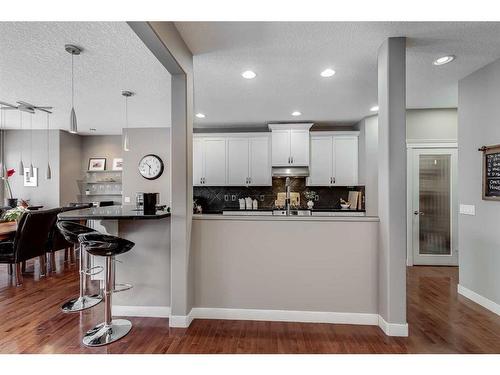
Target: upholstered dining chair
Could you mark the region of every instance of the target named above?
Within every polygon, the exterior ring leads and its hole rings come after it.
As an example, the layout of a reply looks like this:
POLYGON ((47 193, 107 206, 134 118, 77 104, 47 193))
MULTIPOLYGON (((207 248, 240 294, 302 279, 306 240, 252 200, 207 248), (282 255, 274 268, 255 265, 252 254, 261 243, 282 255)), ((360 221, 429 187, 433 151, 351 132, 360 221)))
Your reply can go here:
POLYGON ((60 211, 59 207, 54 209, 39 211, 28 211, 23 214, 19 221, 17 230, 13 241, 0 242, 0 263, 16 264, 16 286, 22 285, 22 268, 21 263, 39 256, 40 270, 40 275, 46 275, 46 250, 48 241, 49 241, 52 229, 57 219, 57 215, 60 211))

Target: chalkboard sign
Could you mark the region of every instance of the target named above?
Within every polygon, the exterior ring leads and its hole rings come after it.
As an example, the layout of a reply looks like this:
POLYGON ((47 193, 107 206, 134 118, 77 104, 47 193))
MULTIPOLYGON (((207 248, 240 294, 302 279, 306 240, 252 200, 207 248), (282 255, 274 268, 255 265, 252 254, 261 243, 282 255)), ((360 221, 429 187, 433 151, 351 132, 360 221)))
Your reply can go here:
POLYGON ((478 150, 483 151, 483 200, 500 200, 500 145, 495 146, 485 146, 478 150))

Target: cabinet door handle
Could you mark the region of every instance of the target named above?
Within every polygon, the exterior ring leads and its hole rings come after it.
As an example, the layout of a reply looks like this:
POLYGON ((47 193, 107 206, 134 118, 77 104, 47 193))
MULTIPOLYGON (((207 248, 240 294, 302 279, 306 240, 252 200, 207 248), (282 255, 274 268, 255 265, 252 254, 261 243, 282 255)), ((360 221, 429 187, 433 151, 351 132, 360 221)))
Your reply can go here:
POLYGON ((330 184, 332 184, 332 177, 330 177, 330 184))
POLYGON ((336 182, 335 177, 332 178, 334 184, 335 184, 335 180, 336 182))
POLYGON ((251 183, 251 177, 248 178, 249 183, 251 183))
POLYGON ((291 157, 291 164, 295 163, 294 162, 294 159, 292 155, 291 157))

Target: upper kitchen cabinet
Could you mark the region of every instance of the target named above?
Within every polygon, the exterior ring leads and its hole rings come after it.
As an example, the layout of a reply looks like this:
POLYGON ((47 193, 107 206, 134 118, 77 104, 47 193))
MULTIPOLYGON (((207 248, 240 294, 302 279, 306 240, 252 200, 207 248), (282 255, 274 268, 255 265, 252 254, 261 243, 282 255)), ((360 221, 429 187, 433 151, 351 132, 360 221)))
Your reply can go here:
POLYGON ((309 155, 310 151, 309 130, 313 124, 311 123, 303 123, 299 124, 268 124, 272 132, 272 167, 297 166, 309 166, 309 155))
POLYGON ((353 186, 358 184, 358 140, 359 132, 355 131, 343 131, 339 132, 323 132, 311 133, 311 153, 310 174, 307 180, 307 186, 353 186))
POLYGON ((193 186, 222 186, 226 184, 226 139, 221 137, 195 137, 193 140, 193 186))
POLYGON ((227 134, 195 134, 193 141, 193 186, 259 186, 272 185, 271 172, 270 147, 269 133, 231 133, 227 134))

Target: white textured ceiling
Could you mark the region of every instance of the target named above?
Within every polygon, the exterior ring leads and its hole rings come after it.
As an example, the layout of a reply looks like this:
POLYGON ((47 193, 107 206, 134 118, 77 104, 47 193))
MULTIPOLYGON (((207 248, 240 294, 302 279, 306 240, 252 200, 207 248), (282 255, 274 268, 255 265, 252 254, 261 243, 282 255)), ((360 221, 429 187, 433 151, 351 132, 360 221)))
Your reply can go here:
MULTIPOLYGON (((136 93, 129 101, 129 127, 158 127, 171 126, 170 95, 171 80, 169 74, 125 22, 0 22, 0 100, 12 103, 21 100, 37 105, 49 105, 54 107, 51 123, 52 128, 68 129, 71 104, 70 86, 71 56, 64 49, 65 44, 75 44, 85 49, 80 56, 75 56, 75 107, 79 130, 87 134, 90 128, 97 128, 97 134, 119 134, 124 126, 124 99, 121 95, 121 90, 129 90, 136 93)), ((7 124, 9 128, 18 128, 20 114, 8 111, 7 124)), ((34 128, 45 128, 45 114, 36 114, 33 120, 34 128)), ((25 115, 24 127, 28 124, 28 115, 25 115)))
POLYGON ((412 108, 430 108, 457 107, 457 81, 500 57, 500 23, 454 22, 295 22, 177 22, 176 26, 194 55, 195 87, 195 111, 206 113, 206 119, 195 119, 197 125, 261 124, 272 121, 309 120, 320 122, 352 123, 370 114, 369 108, 377 103, 377 49, 387 37, 407 36, 407 107, 412 108), (445 54, 457 55, 456 61, 441 67, 432 66, 432 61, 445 54), (338 73, 331 78, 325 79, 318 75, 325 67, 332 67, 338 73), (249 68, 258 74, 254 80, 245 80, 239 75, 249 68), (293 117, 289 114, 296 109, 304 114, 300 117, 293 117))

